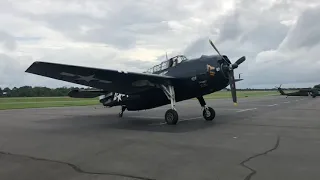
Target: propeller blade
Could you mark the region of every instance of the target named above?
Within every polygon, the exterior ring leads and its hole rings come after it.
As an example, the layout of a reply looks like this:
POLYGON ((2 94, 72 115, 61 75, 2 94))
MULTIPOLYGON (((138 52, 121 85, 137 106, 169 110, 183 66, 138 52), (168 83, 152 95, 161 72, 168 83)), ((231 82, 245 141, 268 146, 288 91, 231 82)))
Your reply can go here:
POLYGON ((245 56, 242 56, 241 58, 237 60, 234 64, 232 64, 231 68, 234 69, 238 68, 238 66, 246 60, 245 56))
POLYGON ((228 63, 226 64, 230 64, 221 54, 218 50, 210 39, 209 38, 209 42, 211 45, 216 51, 221 58, 226 62, 228 63))
POLYGON ((229 76, 229 80, 230 88, 232 96, 232 98, 235 106, 236 104, 237 106, 237 100, 236 89, 234 75, 234 71, 232 70, 228 72, 229 76))
POLYGON ((222 57, 222 56, 218 50, 210 39, 209 40, 209 41, 211 45, 221 57, 222 57))
POLYGON ((247 59, 245 58, 247 57, 243 56, 235 62, 238 66, 239 65, 245 61, 247 59))

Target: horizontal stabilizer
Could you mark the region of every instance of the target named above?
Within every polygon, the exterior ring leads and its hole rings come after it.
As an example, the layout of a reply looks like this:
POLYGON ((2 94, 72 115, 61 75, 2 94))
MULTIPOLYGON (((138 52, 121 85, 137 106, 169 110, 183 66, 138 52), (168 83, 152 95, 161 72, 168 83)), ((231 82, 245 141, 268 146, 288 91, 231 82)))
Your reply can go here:
POLYGON ((108 93, 107 91, 99 90, 81 90, 75 89, 77 90, 71 90, 68 94, 69 97, 78 98, 94 98, 104 94, 108 93))
POLYGON ((235 82, 242 81, 244 79, 235 79, 235 82))

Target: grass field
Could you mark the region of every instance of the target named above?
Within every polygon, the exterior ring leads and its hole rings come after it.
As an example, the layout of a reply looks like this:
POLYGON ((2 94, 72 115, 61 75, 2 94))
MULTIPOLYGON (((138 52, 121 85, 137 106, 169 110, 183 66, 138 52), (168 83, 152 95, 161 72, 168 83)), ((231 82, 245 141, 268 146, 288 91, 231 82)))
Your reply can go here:
MULTIPOLYGON (((11 109, 37 108, 52 107, 76 106, 81 106, 96 105, 100 104, 98 100, 98 98, 91 98, 87 99, 83 98, 57 97, 25 97, 21 98, 0 98, 0 110, 11 109)), ((237 94, 238 98, 251 97, 255 97, 273 95, 279 95, 279 93, 275 91, 238 91, 237 94)), ((214 99, 227 98, 231 98, 231 92, 229 91, 221 91, 205 96, 206 99, 214 99)))
MULTIPOLYGON (((275 91, 237 91, 237 96, 238 98, 253 97, 267 96, 272 95, 279 95, 279 92, 275 91)), ((227 98, 231 98, 231 92, 229 91, 219 91, 205 96, 206 99, 212 99, 227 98)))
POLYGON ((75 106, 82 106, 95 105, 99 104, 99 102, 97 98, 88 99, 64 97, 27 97, 19 98, 21 97, 17 98, 0 98, 0 110, 11 109, 16 109, 33 108, 54 107, 75 106))

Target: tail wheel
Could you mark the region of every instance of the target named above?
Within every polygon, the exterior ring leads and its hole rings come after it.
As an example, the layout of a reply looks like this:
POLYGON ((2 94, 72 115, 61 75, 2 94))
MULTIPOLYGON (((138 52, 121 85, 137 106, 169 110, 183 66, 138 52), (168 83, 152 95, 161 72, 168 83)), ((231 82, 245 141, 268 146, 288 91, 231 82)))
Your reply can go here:
POLYGON ((178 115, 177 111, 173 109, 170 109, 166 111, 165 115, 165 119, 166 123, 170 125, 174 125, 177 124, 178 120, 178 115))
POLYGON ((212 121, 215 117, 215 112, 213 108, 209 107, 208 107, 204 109, 203 112, 203 116, 206 121, 212 121))

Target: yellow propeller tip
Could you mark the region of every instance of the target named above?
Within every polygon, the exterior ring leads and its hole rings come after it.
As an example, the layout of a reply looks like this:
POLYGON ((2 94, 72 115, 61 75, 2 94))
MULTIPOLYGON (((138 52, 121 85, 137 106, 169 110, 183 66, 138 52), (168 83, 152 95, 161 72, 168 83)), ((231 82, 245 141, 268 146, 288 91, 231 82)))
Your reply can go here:
POLYGON ((237 103, 234 103, 235 106, 237 106, 237 103))

